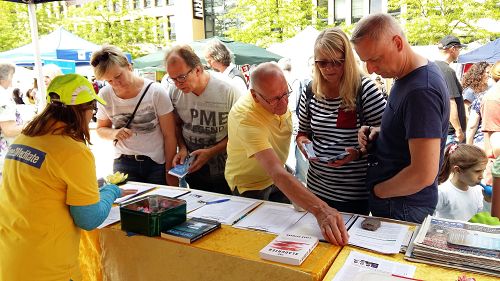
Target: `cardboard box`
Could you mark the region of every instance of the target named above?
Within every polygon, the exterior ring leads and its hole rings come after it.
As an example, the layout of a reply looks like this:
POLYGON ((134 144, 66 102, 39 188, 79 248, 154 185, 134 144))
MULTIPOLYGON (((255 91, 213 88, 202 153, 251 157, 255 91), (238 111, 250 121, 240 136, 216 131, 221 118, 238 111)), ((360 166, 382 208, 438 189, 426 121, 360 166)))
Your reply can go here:
POLYGON ((120 206, 121 226, 122 230, 128 231, 149 236, 159 236, 162 230, 166 230, 176 225, 186 221, 186 203, 184 200, 171 198, 159 195, 152 195, 140 198, 127 202, 120 206))

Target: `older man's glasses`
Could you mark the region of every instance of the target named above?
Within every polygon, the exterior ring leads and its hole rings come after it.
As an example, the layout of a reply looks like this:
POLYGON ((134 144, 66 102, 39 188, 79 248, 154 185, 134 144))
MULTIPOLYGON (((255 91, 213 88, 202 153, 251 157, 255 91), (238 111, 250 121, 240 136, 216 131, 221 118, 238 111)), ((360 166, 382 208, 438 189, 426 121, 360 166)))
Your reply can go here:
POLYGON ((315 63, 318 67, 323 69, 326 68, 330 67, 331 68, 337 68, 342 66, 344 62, 344 60, 342 59, 340 60, 331 60, 333 61, 325 60, 316 60, 315 63))
POLYGON ((260 93, 253 89, 255 93, 256 93, 267 103, 272 106, 275 106, 280 102, 286 97, 288 98, 289 97, 291 92, 291 88, 289 84, 287 92, 277 97, 271 98, 272 99, 267 99, 260 93))
POLYGON ((94 57, 94 58, 90 63, 93 67, 97 67, 100 63, 108 60, 110 54, 107 52, 103 52, 103 53, 99 55, 94 57))
POLYGON ((169 83, 174 84, 176 83, 174 82, 183 83, 187 80, 188 76, 194 69, 195 68, 191 68, 186 74, 182 75, 179 76, 175 78, 171 77, 168 77, 167 80, 169 83))

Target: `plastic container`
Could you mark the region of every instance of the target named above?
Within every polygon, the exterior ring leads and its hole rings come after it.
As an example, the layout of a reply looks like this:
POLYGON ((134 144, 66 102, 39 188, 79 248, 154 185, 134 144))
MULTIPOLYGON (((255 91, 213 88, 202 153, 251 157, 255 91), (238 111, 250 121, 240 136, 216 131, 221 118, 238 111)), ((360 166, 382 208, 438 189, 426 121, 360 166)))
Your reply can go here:
POLYGON ((159 195, 150 195, 150 196, 139 198, 135 200, 127 202, 120 206, 121 225, 121 229, 127 231, 149 236, 159 236, 162 230, 166 230, 176 225, 186 221, 186 203, 184 200, 171 198, 159 195))

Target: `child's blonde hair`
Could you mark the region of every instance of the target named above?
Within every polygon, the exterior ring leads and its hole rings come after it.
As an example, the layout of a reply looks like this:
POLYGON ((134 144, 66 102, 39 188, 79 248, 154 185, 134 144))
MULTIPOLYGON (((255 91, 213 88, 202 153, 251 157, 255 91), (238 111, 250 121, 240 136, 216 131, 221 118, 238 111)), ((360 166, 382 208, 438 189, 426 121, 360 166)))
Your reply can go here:
POLYGON ((466 170, 478 164, 487 162, 487 156, 485 152, 477 146, 465 144, 452 143, 445 148, 445 152, 443 162, 438 177, 438 185, 448 180, 453 167, 456 166, 463 170, 466 170))

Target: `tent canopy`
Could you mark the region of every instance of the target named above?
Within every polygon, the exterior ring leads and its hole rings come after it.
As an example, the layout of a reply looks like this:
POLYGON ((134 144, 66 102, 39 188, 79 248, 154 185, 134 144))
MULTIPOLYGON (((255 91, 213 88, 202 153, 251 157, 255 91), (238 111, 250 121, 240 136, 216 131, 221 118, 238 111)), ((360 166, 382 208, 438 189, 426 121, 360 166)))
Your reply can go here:
POLYGON ((308 61, 310 57, 314 55, 314 47, 315 41, 320 32, 311 26, 307 26, 306 28, 298 33, 293 37, 281 43, 277 43, 270 46, 268 49, 270 51, 291 59, 292 70, 296 75, 297 77, 302 78, 309 77, 311 72, 308 65, 308 61))
MULTIPOLYGON (((191 42, 189 44, 204 63, 204 48, 206 44, 215 38, 223 42, 230 50, 234 55, 235 64, 240 65, 248 64, 252 65, 270 61, 278 61, 281 57, 281 56, 254 45, 235 41, 227 38, 215 37, 191 42)), ((148 67, 154 67, 159 69, 163 69, 163 62, 165 51, 163 50, 135 59, 134 62, 134 66, 136 69, 140 69, 148 67)))
POLYGON ((485 61, 491 64, 495 63, 500 60, 500 38, 499 38, 469 52, 459 56, 457 61, 460 63, 475 63, 485 61))
MULTIPOLYGON (((75 35, 61 27, 56 29, 56 30, 49 34, 41 37, 39 41, 41 58, 44 59, 54 60, 55 59, 72 60, 79 64, 88 64, 92 51, 99 49, 99 45, 93 43, 83 39, 75 35)), ((31 43, 24 46, 0 53, 0 58, 8 59, 19 65, 32 65, 35 59, 33 43, 31 43)))

